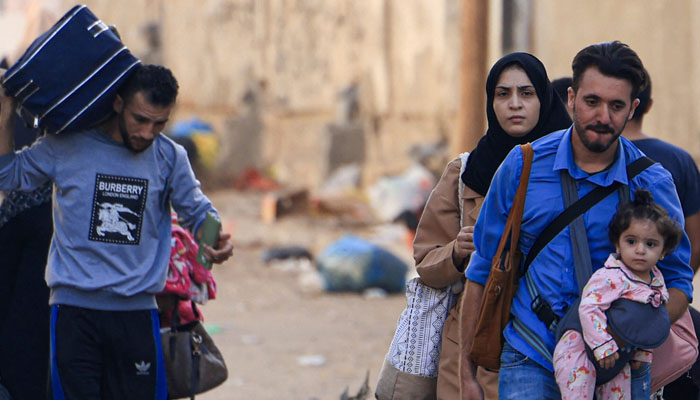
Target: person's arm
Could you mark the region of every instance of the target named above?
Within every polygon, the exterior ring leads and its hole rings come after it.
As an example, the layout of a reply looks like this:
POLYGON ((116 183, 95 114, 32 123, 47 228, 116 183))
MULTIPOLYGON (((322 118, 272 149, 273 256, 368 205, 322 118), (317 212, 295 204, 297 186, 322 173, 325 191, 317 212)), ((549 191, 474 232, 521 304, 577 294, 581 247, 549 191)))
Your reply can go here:
POLYGON ((671 322, 672 323, 679 319, 683 315, 687 309, 689 304, 689 300, 686 294, 682 290, 675 288, 668 288, 669 295, 669 299, 666 306, 671 322))
POLYGON ((479 399, 483 398, 483 393, 481 388, 476 379, 477 366, 471 360, 469 353, 471 348, 484 290, 484 285, 468 280, 465 287, 465 292, 461 297, 462 301, 460 310, 459 323, 458 327, 460 348, 459 371, 460 393, 461 399, 466 400, 479 399))
MULTIPOLYGON (((45 136, 40 138, 31 146, 17 152, 14 151, 14 133, 17 103, 15 99, 7 95, 3 88, 0 84, 0 190, 18 190, 27 192, 32 191, 49 181, 54 179, 55 175, 56 154, 53 146, 57 144, 56 135, 45 136)), ((5 71, 0 69, 0 77, 5 71)))
MULTIPOLYGON (((14 144, 13 139, 13 126, 16 103, 12 97, 7 96, 1 84, 0 87, 0 155, 8 154, 13 151, 14 144)), ((4 75, 5 71, 4 69, 0 69, 0 76, 4 75)))
POLYGON ((674 155, 677 159, 678 165, 671 164, 673 168, 668 168, 672 175, 683 213, 685 222, 685 231, 690 241, 691 248, 690 261, 690 266, 696 274, 700 267, 700 171, 692 156, 686 151, 680 148, 676 148, 674 155))
MULTIPOLYGON (((700 211, 685 218, 685 231, 690 241, 691 250, 690 265, 693 269, 694 273, 697 273, 700 266, 700 211)), ((700 185, 700 182, 696 183, 700 185)))
MULTIPOLYGON (((663 259, 658 261, 657 265, 663 275, 670 296, 667 306, 667 310, 672 323, 676 321, 685 311, 693 295, 693 287, 692 283, 694 272, 689 264, 691 257, 691 246, 688 236, 684 232, 679 244, 675 250, 666 255, 663 259)), ((672 219, 684 224, 684 219, 681 207, 670 172, 665 172, 666 177, 643 185, 653 194, 654 201, 666 209, 672 219)), ((656 168, 656 164, 649 168, 656 168)))
MULTIPOLYGON (((170 199, 172 206, 183 221, 183 225, 189 228, 199 238, 201 226, 205 219, 207 212, 213 211, 219 217, 211 202, 201 190, 200 183, 196 178, 187 159, 186 150, 177 144, 174 149, 172 172, 169 178, 170 194, 170 199)), ((233 245, 230 234, 220 230, 218 241, 214 248, 204 244, 205 257, 213 263, 221 264, 233 255, 233 245)))
POLYGON ((593 351, 596 359, 600 361, 618 352, 619 346, 607 329, 607 317, 605 313, 612 302, 618 299, 622 295, 625 281, 621 279, 615 270, 609 270, 604 267, 595 272, 590 278, 583 291, 578 311, 584 340, 593 351))
MULTIPOLYGON (((458 195, 461 161, 458 157, 448 164, 442 176, 431 193, 422 213, 417 229, 413 245, 417 272, 426 285, 437 288, 442 288, 458 281, 464 276, 464 262, 473 249, 473 241, 471 241, 471 233, 466 231, 473 228, 465 228, 465 232, 460 232, 460 208, 458 195)), ((465 223, 472 222, 465 218, 465 223)))

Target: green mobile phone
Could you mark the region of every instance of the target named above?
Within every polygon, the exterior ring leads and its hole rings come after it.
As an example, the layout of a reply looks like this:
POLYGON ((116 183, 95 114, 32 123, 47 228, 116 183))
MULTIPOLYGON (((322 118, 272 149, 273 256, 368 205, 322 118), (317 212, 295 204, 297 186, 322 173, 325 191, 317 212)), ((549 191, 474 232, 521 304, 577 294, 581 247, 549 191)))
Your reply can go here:
POLYGON ((215 248, 219 238, 219 233, 221 229, 221 222, 214 212, 208 212, 206 216, 205 220, 200 228, 201 235, 197 243, 200 245, 196 260, 203 266, 208 269, 212 269, 212 263, 206 259, 204 249, 201 245, 206 244, 211 247, 215 248))

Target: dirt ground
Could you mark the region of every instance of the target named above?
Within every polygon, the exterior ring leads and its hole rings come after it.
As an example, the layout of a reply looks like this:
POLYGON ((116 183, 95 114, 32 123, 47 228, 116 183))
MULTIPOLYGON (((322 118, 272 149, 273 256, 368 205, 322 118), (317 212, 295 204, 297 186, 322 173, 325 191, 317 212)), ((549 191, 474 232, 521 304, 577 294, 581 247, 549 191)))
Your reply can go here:
MULTIPOLYGON (((260 257, 263 251, 272 246, 298 245, 308 248, 314 254, 346 232, 352 232, 365 237, 377 234, 376 227, 359 226, 341 223, 337 218, 294 215, 283 218, 272 224, 262 224, 260 217, 261 193, 218 191, 208 194, 222 215, 225 230, 232 232, 235 246, 234 257, 223 265, 214 268, 218 287, 218 297, 203 307, 206 328, 214 332, 212 336, 224 354, 229 370, 229 378, 223 385, 198 397, 204 400, 261 399, 336 400, 347 387, 350 395, 356 394, 368 373, 372 399, 378 374, 395 329, 397 319, 406 302, 402 294, 377 297, 360 294, 332 294, 303 290, 298 281, 299 272, 263 263, 260 257)), ((399 226, 384 227, 383 236, 394 254, 411 262, 411 252, 401 240, 399 226)))
MULTIPOLYGON (((348 223, 337 218, 294 215, 282 218, 272 224, 262 224, 260 217, 262 194, 250 192, 216 191, 208 194, 223 216, 225 230, 232 232, 235 246, 234 257, 225 264, 214 268, 218 287, 218 297, 204 306, 205 325, 224 354, 229 370, 229 378, 223 385, 198 397, 204 400, 229 400, 234 399, 337 400, 347 387, 350 395, 356 394, 369 371, 370 398, 372 399, 378 374, 395 329, 397 319, 406 304, 403 294, 377 297, 360 294, 332 294, 310 291, 299 282, 300 273, 287 264, 267 265, 261 260, 262 252, 270 247, 296 245, 306 247, 314 254, 346 233, 351 232, 364 237, 383 238, 383 244, 412 267, 412 253, 401 239, 399 226, 371 226, 348 223)), ((700 291, 696 290, 694 307, 700 306, 700 291)), ((696 277, 695 288, 700 287, 700 280, 696 277)))

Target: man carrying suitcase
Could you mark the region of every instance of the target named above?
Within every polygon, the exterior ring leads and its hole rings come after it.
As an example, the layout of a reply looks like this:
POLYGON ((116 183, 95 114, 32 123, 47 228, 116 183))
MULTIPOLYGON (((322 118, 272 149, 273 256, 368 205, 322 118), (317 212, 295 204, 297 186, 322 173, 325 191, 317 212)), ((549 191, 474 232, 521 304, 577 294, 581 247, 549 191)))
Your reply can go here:
MULTIPOLYGON (((168 120, 177 95, 178 85, 170 70, 161 66, 146 65, 138 67, 121 88, 113 104, 114 113, 98 127, 84 131, 44 136, 31 147, 12 152, 12 121, 17 103, 0 88, 0 190, 14 189, 30 190, 48 181, 54 181, 53 214, 55 231, 49 252, 46 279, 51 291, 51 390, 54 399, 166 399, 167 394, 155 294, 163 290, 170 251, 170 206, 197 233, 208 211, 216 212, 208 198, 203 194, 188 162, 185 150, 160 133, 168 120)), ((221 233, 216 248, 205 247, 207 258, 217 263, 225 261, 234 253, 229 233, 221 233)))

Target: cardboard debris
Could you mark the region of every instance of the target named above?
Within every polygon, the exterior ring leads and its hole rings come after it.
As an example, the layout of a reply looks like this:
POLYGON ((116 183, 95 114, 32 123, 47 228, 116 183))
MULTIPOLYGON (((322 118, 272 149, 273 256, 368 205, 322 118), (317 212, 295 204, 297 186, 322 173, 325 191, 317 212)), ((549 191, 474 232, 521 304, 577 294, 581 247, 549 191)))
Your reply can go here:
POLYGON ((287 215, 307 212, 309 208, 309 193, 307 189, 282 189, 265 194, 262 200, 261 209, 261 220, 266 223, 271 223, 283 216, 287 215))

